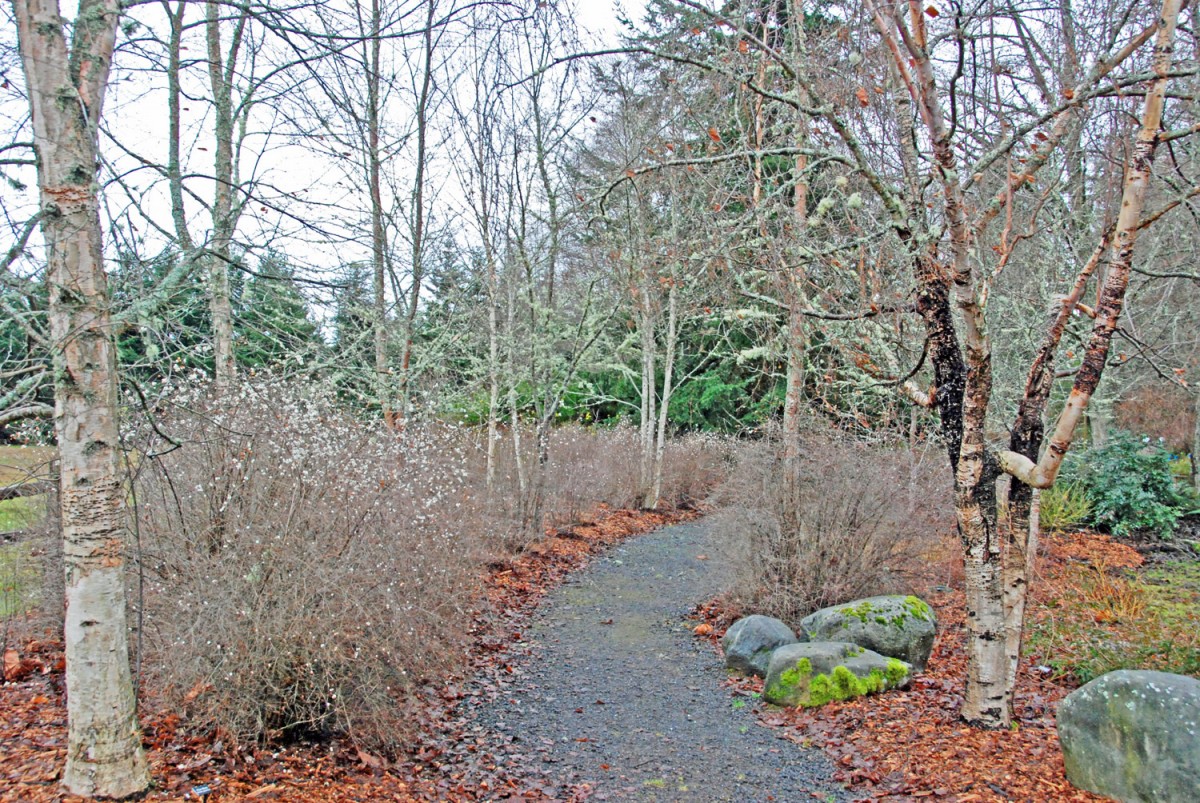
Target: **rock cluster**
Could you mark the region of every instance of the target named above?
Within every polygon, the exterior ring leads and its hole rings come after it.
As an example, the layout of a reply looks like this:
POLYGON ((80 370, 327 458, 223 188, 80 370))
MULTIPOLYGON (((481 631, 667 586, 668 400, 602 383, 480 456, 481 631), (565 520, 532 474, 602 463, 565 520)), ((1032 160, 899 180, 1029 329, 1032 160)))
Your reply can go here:
POLYGON ((749 616, 735 622, 721 642, 726 655, 726 665, 731 671, 765 677, 764 700, 781 705, 809 707, 906 686, 913 671, 925 668, 936 632, 936 620, 928 604, 913 596, 878 596, 820 610, 803 619, 798 636, 783 621, 760 615, 749 616))

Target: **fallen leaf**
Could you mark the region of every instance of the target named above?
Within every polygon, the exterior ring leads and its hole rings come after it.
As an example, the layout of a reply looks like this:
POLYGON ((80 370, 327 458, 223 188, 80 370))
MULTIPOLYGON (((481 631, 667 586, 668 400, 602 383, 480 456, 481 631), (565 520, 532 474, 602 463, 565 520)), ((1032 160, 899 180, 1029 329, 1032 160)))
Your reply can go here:
POLYGON ((356 754, 359 761, 365 765, 375 768, 382 768, 385 763, 382 759, 365 751, 360 748, 356 748, 356 754))
POLYGON ((280 788, 277 784, 272 783, 263 786, 245 795, 245 799, 253 799, 277 790, 280 788))
POLYGON ((20 666, 20 656, 17 650, 13 649, 5 649, 3 657, 3 675, 4 679, 11 682, 14 678, 12 677, 18 670, 20 666))

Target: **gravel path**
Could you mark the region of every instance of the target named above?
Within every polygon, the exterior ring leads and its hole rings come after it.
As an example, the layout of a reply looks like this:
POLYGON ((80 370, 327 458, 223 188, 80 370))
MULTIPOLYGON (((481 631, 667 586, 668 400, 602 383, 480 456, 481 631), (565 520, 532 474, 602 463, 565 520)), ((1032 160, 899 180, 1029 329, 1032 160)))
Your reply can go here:
POLYGON ((532 776, 540 776, 561 791, 586 783, 593 789, 593 799, 657 801, 839 801, 851 799, 831 778, 832 764, 818 750, 803 750, 756 723, 755 700, 740 706, 721 685, 725 670, 713 651, 693 638, 685 618, 693 606, 720 591, 725 581, 718 561, 697 558, 714 550, 708 528, 703 522, 674 526, 627 541, 576 574, 544 600, 525 635, 533 650, 519 669, 519 681, 475 713, 477 733, 481 729, 493 745, 507 744, 506 752, 532 776))

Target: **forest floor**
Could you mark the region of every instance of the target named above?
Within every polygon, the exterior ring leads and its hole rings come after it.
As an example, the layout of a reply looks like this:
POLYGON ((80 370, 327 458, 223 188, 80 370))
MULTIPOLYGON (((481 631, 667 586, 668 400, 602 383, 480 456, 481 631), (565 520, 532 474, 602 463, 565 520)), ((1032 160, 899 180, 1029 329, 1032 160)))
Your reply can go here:
MULTIPOLYGON (((938 616, 938 635, 926 671, 916 676, 908 689, 812 709, 784 709, 763 705, 757 707, 760 722, 799 746, 820 746, 839 766, 836 778, 870 799, 893 801, 940 799, 964 803, 972 801, 1103 801, 1068 784, 1055 726, 1057 702, 1091 677, 1119 668, 1149 668, 1197 675, 1200 671, 1200 565, 1193 550, 1171 549, 1164 560, 1161 542, 1132 545, 1098 533, 1074 532, 1044 536, 1027 615, 1026 644, 1018 678, 1013 725, 1009 730, 982 731, 966 726, 958 717, 967 665, 964 593, 941 586, 927 595, 938 616)), ((727 610, 719 598, 697 612, 709 625, 700 637, 714 645, 739 612, 727 610)), ((730 680, 732 695, 756 701, 762 690, 761 678, 730 680)))
MULTIPOLYGON (((1174 553, 1144 566, 1140 552, 1105 536, 1080 533, 1047 537, 1031 606, 1028 659, 1022 666, 1014 729, 988 732, 970 729, 957 720, 965 666, 962 595, 945 589, 928 595, 938 612, 940 632, 929 667, 907 690, 811 710, 783 710, 760 703, 761 681, 725 678, 715 640, 735 614, 718 601, 688 608, 717 594, 724 581, 719 561, 707 559, 706 524, 684 524, 628 541, 629 536, 696 516, 692 513, 605 511, 589 523, 555 533, 512 562, 493 567, 486 580, 489 610, 481 612, 470 668, 462 678, 424 690, 416 704, 425 732, 408 756, 391 762, 340 742, 232 749, 218 738, 189 736, 172 712, 145 711, 143 719, 155 784, 147 799, 331 801, 636 800, 815 800, 1099 801, 1067 785, 1054 727, 1055 704, 1088 676, 1129 661, 1192 674, 1200 656, 1200 564, 1174 553)), ((0 802, 66 801, 57 784, 65 749, 61 645, 48 637, 4 654, 6 682, 0 690, 0 802)))

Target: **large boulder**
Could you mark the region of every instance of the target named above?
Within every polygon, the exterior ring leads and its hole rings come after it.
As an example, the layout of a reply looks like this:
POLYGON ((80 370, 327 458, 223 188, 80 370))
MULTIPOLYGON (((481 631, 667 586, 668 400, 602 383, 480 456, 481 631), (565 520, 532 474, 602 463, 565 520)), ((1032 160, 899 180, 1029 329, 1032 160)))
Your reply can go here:
POLYGON ((913 667, 901 660, 887 657, 849 642, 805 642, 779 647, 770 657, 762 698, 775 705, 814 707, 836 700, 842 700, 907 686, 913 667))
POLYGON ((1058 707, 1057 728, 1064 755, 1067 777, 1076 787, 1127 803, 1139 802, 1172 803, 1193 803, 1200 798, 1200 681, 1190 677, 1152 671, 1121 670, 1105 674, 1067 696, 1058 707))
POLYGON ((725 654, 727 668, 746 675, 765 676, 768 662, 773 651, 778 647, 798 642, 797 636, 790 627, 778 619, 756 614, 737 620, 720 640, 725 654))
POLYGON ((873 597, 818 610, 801 621, 801 629, 806 639, 812 641, 847 641, 889 657, 897 658, 909 663, 919 671, 924 669, 931 651, 936 633, 936 619, 929 605, 915 596, 888 595, 873 597))

